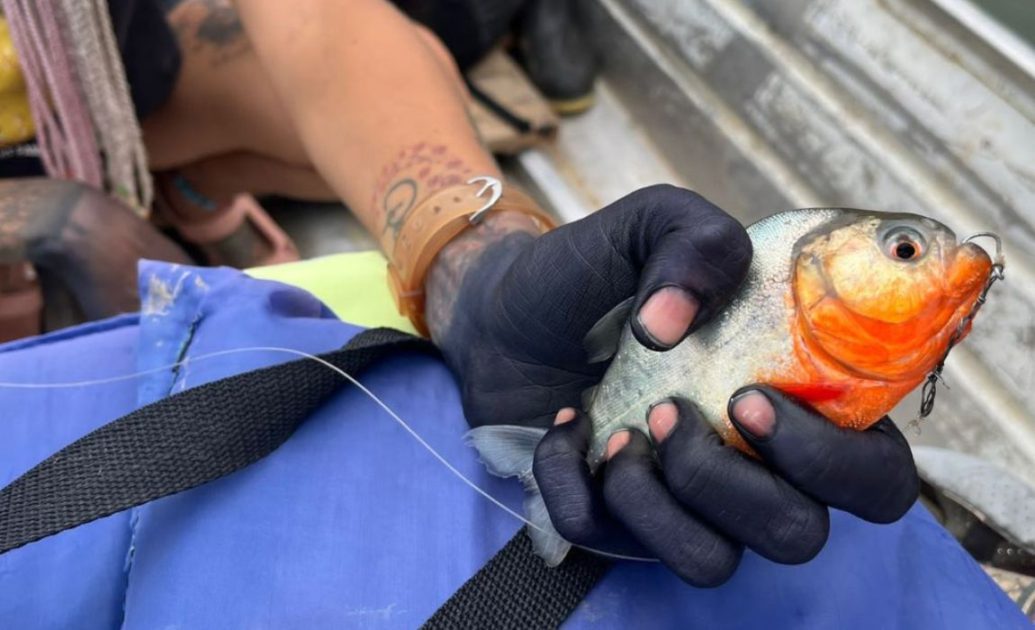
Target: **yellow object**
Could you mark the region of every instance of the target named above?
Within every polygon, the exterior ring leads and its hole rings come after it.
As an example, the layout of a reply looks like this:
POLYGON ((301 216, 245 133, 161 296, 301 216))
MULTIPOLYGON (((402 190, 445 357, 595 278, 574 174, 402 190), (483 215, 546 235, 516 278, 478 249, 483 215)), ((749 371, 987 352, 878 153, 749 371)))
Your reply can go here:
POLYGON ((591 108, 595 102, 594 94, 592 92, 587 95, 570 99, 549 100, 551 108, 558 114, 562 116, 572 116, 580 114, 591 108))
POLYGON ((6 19, 0 17, 0 146, 9 146, 29 140, 35 136, 35 130, 23 75, 11 37, 6 19))
POLYGON ((342 320, 365 327, 386 326, 412 333, 416 332, 409 319, 399 314, 388 286, 386 259, 377 251, 345 253, 297 262, 250 269, 245 272, 254 278, 275 280, 307 290, 323 302, 342 320))

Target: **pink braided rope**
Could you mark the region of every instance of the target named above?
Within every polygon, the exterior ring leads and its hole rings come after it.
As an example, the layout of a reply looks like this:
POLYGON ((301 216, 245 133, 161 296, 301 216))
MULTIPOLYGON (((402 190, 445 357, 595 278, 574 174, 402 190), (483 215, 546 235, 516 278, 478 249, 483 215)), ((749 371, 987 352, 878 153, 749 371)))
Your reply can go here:
POLYGON ((37 130, 37 135, 41 148, 41 158, 48 173, 60 171, 65 168, 63 160, 51 152, 42 150, 56 123, 54 113, 47 104, 46 97, 42 94, 40 62, 36 50, 31 44, 25 28, 15 28, 15 25, 24 25, 27 21, 17 0, 3 0, 4 13, 9 23, 12 40, 19 52, 19 63, 22 69, 32 112, 37 130))
POLYGON ((69 48, 57 19, 53 0, 29 0, 36 7, 44 28, 43 39, 44 52, 42 56, 45 67, 51 66, 50 74, 54 77, 51 91, 58 93, 59 120, 62 124, 73 173, 77 178, 99 187, 103 185, 103 178, 92 120, 86 107, 85 98, 79 89, 68 52, 69 48))
POLYGON ((103 188, 102 166, 94 129, 84 97, 79 88, 53 0, 1 0, 25 78, 30 104, 37 129, 42 158, 48 175, 61 178, 78 180, 97 188, 103 188))

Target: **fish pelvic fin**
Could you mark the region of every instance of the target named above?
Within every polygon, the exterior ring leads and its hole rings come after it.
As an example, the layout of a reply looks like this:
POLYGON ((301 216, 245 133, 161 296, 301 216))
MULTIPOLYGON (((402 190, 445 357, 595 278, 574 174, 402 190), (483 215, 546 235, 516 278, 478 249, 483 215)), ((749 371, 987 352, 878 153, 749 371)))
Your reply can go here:
POLYGON ((617 352, 620 343, 623 330, 631 315, 635 300, 635 295, 621 302, 598 320, 586 335, 583 341, 583 346, 586 353, 588 363, 600 363, 613 357, 617 352))
POLYGON ((805 383, 771 382, 772 386, 786 394, 807 403, 814 404, 826 402, 837 399, 850 390, 849 385, 842 383, 829 383, 825 382, 805 383))
POLYGON ((582 408, 585 409, 590 409, 599 389, 599 385, 588 388, 582 392, 581 396, 582 408))
POLYGON ((465 435, 465 441, 478 451, 480 459, 490 473, 500 477, 518 477, 525 489, 524 507, 527 519, 533 524, 526 528, 534 549, 549 567, 555 567, 563 561, 571 547, 570 543, 563 539, 553 526, 543 498, 534 477, 532 469, 535 449, 547 429, 510 425, 488 425, 473 429, 465 435))

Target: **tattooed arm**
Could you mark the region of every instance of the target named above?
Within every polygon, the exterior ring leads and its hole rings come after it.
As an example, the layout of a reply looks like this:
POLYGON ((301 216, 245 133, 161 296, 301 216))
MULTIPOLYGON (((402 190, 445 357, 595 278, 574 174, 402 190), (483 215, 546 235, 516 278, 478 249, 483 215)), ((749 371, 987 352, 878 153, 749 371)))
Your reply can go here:
POLYGON ((463 233, 446 246, 440 253, 430 271, 426 284, 426 319, 433 339, 440 345, 445 345, 454 323, 462 281, 491 245, 496 255, 502 254, 503 258, 491 264, 508 262, 523 249, 523 245, 539 234, 540 230, 526 214, 515 212, 500 212, 488 216, 480 225, 463 233))
MULTIPOLYGON (((437 41, 412 23, 385 0, 326 0, 297 3, 238 0, 237 5, 243 25, 290 115, 317 170, 355 213, 389 255, 412 210, 431 194, 479 175, 501 177, 497 165, 483 146, 467 115, 467 93, 452 60, 437 41)), ((455 288, 468 265, 482 249, 512 231, 537 232, 533 223, 521 214, 494 213, 476 229, 469 230, 444 249, 429 275, 427 317, 434 339, 439 340, 455 306, 455 288)))
POLYGON ((391 246, 410 209, 436 190, 461 182, 473 175, 499 176, 499 171, 491 155, 483 148, 466 114, 466 95, 458 73, 445 51, 386 0, 312 0, 305 2, 269 2, 265 0, 237 0, 242 23, 317 171, 384 246, 391 246))

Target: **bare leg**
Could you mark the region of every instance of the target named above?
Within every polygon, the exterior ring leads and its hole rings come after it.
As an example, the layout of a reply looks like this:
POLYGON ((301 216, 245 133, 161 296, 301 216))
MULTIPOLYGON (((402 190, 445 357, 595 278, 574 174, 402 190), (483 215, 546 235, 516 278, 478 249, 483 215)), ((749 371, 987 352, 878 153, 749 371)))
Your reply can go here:
POLYGON ((143 120, 142 127, 152 169, 165 170, 226 153, 245 151, 302 166, 309 166, 310 162, 285 110, 273 90, 269 80, 244 32, 232 4, 225 0, 186 0, 170 13, 169 20, 175 31, 182 51, 181 71, 168 103, 143 120))
POLYGON ((219 204, 226 204, 238 193, 246 191, 258 196, 272 194, 308 201, 336 201, 337 197, 320 176, 310 168, 245 151, 237 151, 195 161, 177 169, 186 179, 219 204))
MULTIPOLYGON (((225 212, 232 199, 243 191, 254 195, 273 194, 314 201, 331 201, 339 198, 313 168, 286 110, 281 104, 230 3, 223 0, 187 0, 169 14, 183 53, 181 73, 169 101, 142 123, 152 169, 161 170, 174 169, 192 189, 225 212)), ((246 223, 229 236, 199 247, 210 263, 242 267, 255 264, 269 254, 269 246, 257 231, 246 223)), ((197 204, 197 196, 186 195, 171 182, 172 175, 159 176, 158 186, 169 212, 178 220, 198 224, 214 218, 214 212, 197 204)), ((467 98, 462 78, 445 47, 426 29, 415 27, 421 40, 467 98)))
MULTIPOLYGON (((159 174, 156 181, 162 202, 171 206, 165 211, 195 226, 214 219, 231 210, 232 204, 243 202, 236 198, 243 190, 255 195, 276 194, 307 201, 334 201, 338 198, 312 169, 267 158, 251 152, 237 151, 199 160, 178 169, 178 174, 159 174), (189 185, 215 204, 217 211, 205 210, 175 186, 173 177, 182 177, 189 185)), ((229 234, 215 238, 210 237, 196 243, 209 264, 224 264, 241 268, 267 263, 273 250, 270 242, 259 233, 255 226, 246 221, 229 234)))
MULTIPOLYGON (((278 98, 272 82, 248 40, 236 12, 229 0, 186 0, 169 14, 183 53, 182 71, 169 101, 141 123, 152 169, 157 171, 178 169, 199 191, 219 202, 236 193, 277 194, 309 200, 329 200, 338 198, 314 168, 290 116, 278 98)), ((421 40, 465 99, 470 99, 459 70, 444 45, 427 29, 414 25, 421 40)))
MULTIPOLYGON (((143 121, 144 138, 152 170, 159 171, 179 168, 200 160, 233 153, 245 152, 254 154, 252 162, 263 173, 266 187, 277 187, 276 167, 285 164, 311 171, 318 177, 289 113, 277 96, 267 72, 244 32, 236 11, 229 0, 186 0, 169 13, 169 20, 177 34, 183 59, 180 75, 169 101, 143 121), (273 160, 270 164, 260 164, 261 157, 273 160)), ((455 88, 469 98, 461 73, 443 43, 430 31, 418 25, 413 25, 421 41, 434 57, 455 88)), ((300 175, 296 172, 286 174, 288 188, 294 188, 300 175)), ((238 174, 242 165, 237 163, 234 170, 238 174)))

